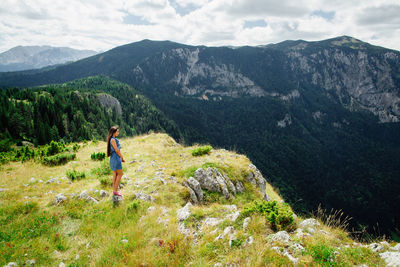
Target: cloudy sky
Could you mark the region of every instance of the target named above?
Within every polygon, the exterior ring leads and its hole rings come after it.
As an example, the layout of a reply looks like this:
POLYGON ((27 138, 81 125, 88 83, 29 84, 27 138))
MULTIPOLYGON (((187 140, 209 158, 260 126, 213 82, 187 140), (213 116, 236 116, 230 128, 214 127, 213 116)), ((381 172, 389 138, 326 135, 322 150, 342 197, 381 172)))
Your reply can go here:
POLYGON ((98 51, 104 51, 117 46, 145 39, 160 40, 169 40, 186 44, 214 46, 232 45, 236 46, 247 45, 259 45, 279 42, 290 39, 294 40, 301 39, 309 41, 325 39, 342 35, 348 35, 379 46, 400 50, 400 0, 217 0, 56 0, 0 0, 0 53, 18 45, 40 45, 65 46, 80 49, 90 49, 98 51))

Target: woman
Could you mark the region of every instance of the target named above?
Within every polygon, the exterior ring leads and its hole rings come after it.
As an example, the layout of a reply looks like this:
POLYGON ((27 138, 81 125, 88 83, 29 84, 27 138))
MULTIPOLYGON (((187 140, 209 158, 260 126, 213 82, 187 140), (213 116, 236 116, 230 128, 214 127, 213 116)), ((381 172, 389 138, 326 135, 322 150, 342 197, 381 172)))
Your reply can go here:
POLYGON ((113 172, 113 194, 118 196, 122 196, 122 195, 118 190, 119 185, 123 174, 122 169, 122 163, 120 162, 125 162, 124 158, 120 151, 121 146, 120 145, 119 140, 116 138, 119 134, 119 130, 118 126, 114 126, 110 128, 107 139, 107 156, 110 156, 110 165, 111 169, 113 172))

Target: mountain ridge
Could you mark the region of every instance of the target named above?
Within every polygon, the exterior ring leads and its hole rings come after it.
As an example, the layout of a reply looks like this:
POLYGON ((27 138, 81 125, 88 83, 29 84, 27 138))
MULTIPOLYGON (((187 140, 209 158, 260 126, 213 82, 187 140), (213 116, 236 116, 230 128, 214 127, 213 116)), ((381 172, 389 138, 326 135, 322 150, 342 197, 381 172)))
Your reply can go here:
POLYGON ((0 54, 0 71, 2 72, 19 71, 31 69, 38 69, 49 66, 63 64, 91 56, 97 53, 97 52, 89 50, 79 50, 66 47, 38 46, 17 46, 0 54))

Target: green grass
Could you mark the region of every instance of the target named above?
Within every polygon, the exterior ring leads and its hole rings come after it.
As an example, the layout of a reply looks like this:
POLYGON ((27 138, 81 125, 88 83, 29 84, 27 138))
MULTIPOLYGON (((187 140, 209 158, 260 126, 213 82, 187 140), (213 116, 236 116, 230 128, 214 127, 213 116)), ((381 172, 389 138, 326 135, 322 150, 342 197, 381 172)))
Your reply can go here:
POLYGON ((202 146, 192 150, 191 154, 193 155, 191 156, 202 156, 209 153, 212 149, 213 148, 209 145, 205 145, 207 146, 202 146))
MULTIPOLYGON (((132 181, 124 180, 125 186, 122 190, 125 199, 118 206, 114 206, 110 196, 102 198, 94 191, 102 189, 111 192, 111 173, 108 160, 99 162, 90 159, 91 152, 104 150, 104 141, 81 146, 76 153, 76 161, 63 166, 47 166, 35 161, 5 163, 0 171, 0 187, 8 189, 0 194, 0 267, 12 261, 23 267, 27 259, 34 259, 37 266, 56 266, 62 261, 68 266, 188 266, 212 266, 219 261, 224 266, 232 262, 240 266, 292 266, 290 260, 274 251, 266 237, 273 232, 271 225, 263 213, 250 213, 251 221, 246 232, 242 228, 243 218, 233 223, 225 217, 233 212, 223 205, 236 204, 238 211, 262 197, 257 190, 245 180, 250 162, 247 158, 223 150, 197 157, 190 157, 192 148, 171 145, 170 137, 162 134, 151 134, 124 140, 123 153, 128 162, 134 157, 136 162, 123 164, 123 171, 132 181), (233 180, 242 180, 246 191, 227 200, 219 193, 204 191, 205 203, 191 207, 191 215, 183 222, 185 227, 197 232, 197 236, 185 236, 178 231, 177 210, 183 207, 189 199, 188 190, 181 184, 184 179, 194 175, 195 169, 215 167, 233 180), (44 181, 65 176, 67 170, 76 170, 74 174, 85 173, 85 179, 69 178, 75 182, 59 179, 61 183, 38 183, 39 178, 44 181), (236 237, 230 247, 228 236, 221 240, 213 241, 227 226, 234 226, 236 237), (200 232, 203 222, 208 216, 222 220, 220 224, 200 232), (155 201, 151 203, 136 199, 132 193, 138 191, 154 196, 155 201), (84 190, 100 202, 95 204, 76 197, 84 190), (54 205, 55 195, 62 192, 68 199, 60 204, 54 205), (154 178, 155 172, 164 172, 166 184, 154 178), (253 245, 245 245, 245 239, 251 235, 254 239, 253 245), (176 174, 177 184, 168 178, 171 173, 176 174), (159 219, 168 220, 168 224, 158 223, 159 219), (31 176, 37 181, 30 184, 31 176), (154 207, 154 211, 147 211, 150 206, 154 207), (143 171, 136 171, 143 165, 143 171), (79 253, 79 260, 74 259, 79 253), (123 238, 129 242, 123 243, 123 238)), ((329 232, 329 236, 322 235, 319 231, 311 237, 296 240, 307 249, 298 255, 300 266, 355 266, 362 263, 371 266, 385 266, 378 254, 362 247, 343 247, 353 242, 343 230, 322 225, 323 229, 329 232), (339 246, 341 253, 331 261, 332 254, 339 246)), ((279 203, 281 198, 277 194, 272 197, 279 203)))

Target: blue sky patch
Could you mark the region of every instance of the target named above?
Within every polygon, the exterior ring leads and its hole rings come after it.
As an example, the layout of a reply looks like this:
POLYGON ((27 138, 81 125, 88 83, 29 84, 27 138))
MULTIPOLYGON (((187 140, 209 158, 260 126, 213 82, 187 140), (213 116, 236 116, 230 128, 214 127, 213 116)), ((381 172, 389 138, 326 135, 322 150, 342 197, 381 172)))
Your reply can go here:
POLYGON ((266 24, 265 20, 261 19, 262 20, 255 20, 249 21, 245 21, 243 27, 246 28, 263 27, 267 26, 267 22, 266 24))
POLYGON ((318 16, 323 18, 329 21, 333 20, 334 16, 335 18, 335 13, 334 11, 326 12, 322 10, 316 10, 314 11, 313 11, 311 15, 318 16))
POLYGON ((142 25, 155 25, 148 21, 143 19, 142 17, 134 15, 127 13, 125 17, 123 19, 123 23, 125 24, 142 25))
POLYGON ((172 1, 170 2, 172 6, 175 10, 180 16, 184 16, 188 14, 197 9, 198 9, 198 6, 193 5, 195 4, 190 3, 185 6, 182 6, 175 2, 176 1, 172 1))

